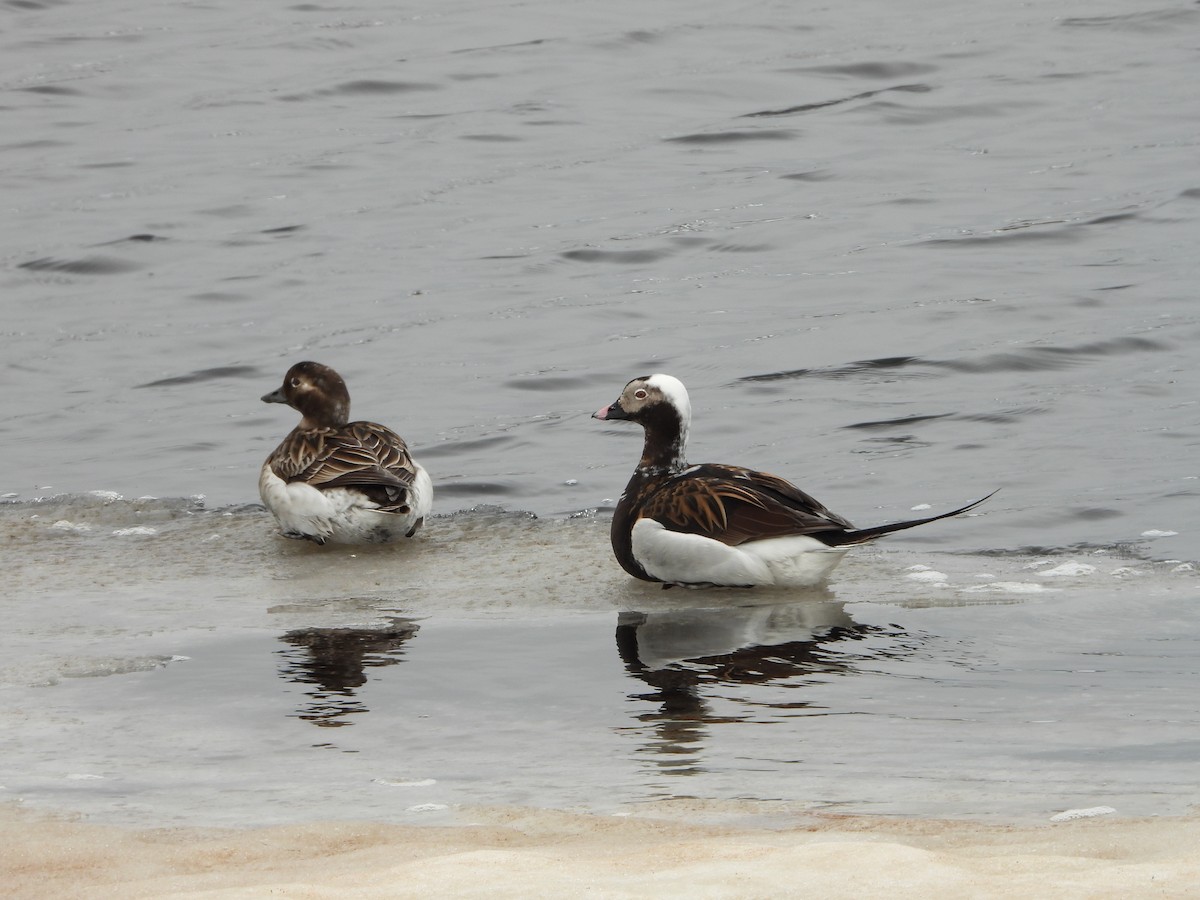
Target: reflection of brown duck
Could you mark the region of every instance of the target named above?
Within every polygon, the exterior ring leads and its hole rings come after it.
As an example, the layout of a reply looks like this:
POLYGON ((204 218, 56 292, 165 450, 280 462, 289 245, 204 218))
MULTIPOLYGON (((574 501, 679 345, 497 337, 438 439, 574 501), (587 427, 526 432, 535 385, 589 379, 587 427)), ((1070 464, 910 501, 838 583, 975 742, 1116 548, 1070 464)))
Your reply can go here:
POLYGON ((312 628, 290 631, 279 639, 292 647, 308 651, 303 655, 289 648, 279 651, 285 661, 280 673, 288 680, 318 687, 305 693, 312 701, 294 715, 322 726, 338 726, 352 724, 344 718, 347 714, 366 712, 368 708, 355 697, 355 690, 367 682, 365 668, 391 666, 402 662, 402 646, 415 635, 419 627, 416 623, 402 619, 393 619, 391 625, 381 628, 312 628))
POLYGON ((840 641, 858 640, 887 630, 854 622, 839 602, 804 602, 782 605, 708 609, 684 609, 654 613, 626 612, 619 615, 616 631, 616 646, 627 671, 655 689, 654 693, 633 695, 633 699, 655 701, 660 708, 637 715, 639 721, 654 727, 654 743, 646 749, 666 756, 659 763, 663 768, 684 773, 695 771, 696 755, 702 748, 708 725, 762 719, 763 710, 796 710, 811 706, 810 700, 790 697, 776 703, 763 696, 748 702, 745 712, 715 714, 704 694, 727 685, 759 685, 822 674, 847 674, 855 671, 853 662, 842 657, 830 645, 840 641))

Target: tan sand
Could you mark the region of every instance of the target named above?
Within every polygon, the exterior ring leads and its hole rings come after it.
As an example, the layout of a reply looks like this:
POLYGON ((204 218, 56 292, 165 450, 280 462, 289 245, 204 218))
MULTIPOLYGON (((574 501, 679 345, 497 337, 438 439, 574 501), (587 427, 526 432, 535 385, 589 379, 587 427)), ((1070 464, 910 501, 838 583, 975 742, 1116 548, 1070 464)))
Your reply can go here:
POLYGON ((0 808, 0 895, 25 898, 152 898, 624 897, 705 898, 1040 897, 1200 897, 1200 818, 1122 819, 1111 817, 1020 827, 961 822, 818 815, 783 831, 689 824, 673 818, 607 817, 532 810, 474 810, 471 825, 447 827, 333 823, 241 830, 179 828, 140 830, 54 818, 10 807, 0 808))

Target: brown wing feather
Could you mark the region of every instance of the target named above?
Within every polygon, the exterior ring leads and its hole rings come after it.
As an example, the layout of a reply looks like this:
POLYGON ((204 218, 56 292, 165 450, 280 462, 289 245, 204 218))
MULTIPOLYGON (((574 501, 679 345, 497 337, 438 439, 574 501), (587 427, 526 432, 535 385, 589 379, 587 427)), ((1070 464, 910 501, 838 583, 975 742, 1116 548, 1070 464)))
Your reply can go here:
POLYGON ((728 466, 705 465, 694 467, 664 482, 643 501, 639 515, 655 519, 671 530, 704 535, 731 545, 738 545, 748 540, 825 532, 841 532, 852 527, 849 521, 831 511, 789 482, 772 475, 728 466))
POLYGON ((276 474, 286 482, 303 481, 317 488, 363 488, 383 509, 400 508, 407 502, 408 492, 416 472, 404 441, 390 429, 371 422, 353 422, 339 429, 307 432, 293 431, 273 454, 271 465, 276 474))

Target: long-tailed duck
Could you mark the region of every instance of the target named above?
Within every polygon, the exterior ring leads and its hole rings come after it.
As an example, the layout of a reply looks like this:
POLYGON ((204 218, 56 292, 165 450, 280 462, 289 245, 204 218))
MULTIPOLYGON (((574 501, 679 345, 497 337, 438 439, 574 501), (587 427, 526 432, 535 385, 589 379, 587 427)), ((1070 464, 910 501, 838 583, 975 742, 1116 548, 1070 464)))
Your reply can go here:
POLYGON ((684 454, 691 418, 690 400, 683 384, 671 375, 657 374, 630 380, 617 401, 592 415, 600 420, 628 420, 642 425, 646 435, 641 459, 617 505, 611 527, 611 539, 616 558, 625 571, 639 579, 688 586, 810 586, 820 583, 837 565, 850 547, 893 532, 964 513, 988 498, 936 516, 859 529, 792 484, 776 476, 735 466, 711 464, 687 465, 684 454))
POLYGON ((260 472, 259 489, 263 502, 274 515, 284 537, 345 544, 380 543, 415 534, 431 508, 433 485, 424 468, 412 459, 404 440, 385 426, 365 421, 349 422, 350 398, 345 382, 332 368, 307 360, 290 367, 280 388, 260 398, 266 403, 285 403, 303 414, 299 424, 268 457, 260 472))

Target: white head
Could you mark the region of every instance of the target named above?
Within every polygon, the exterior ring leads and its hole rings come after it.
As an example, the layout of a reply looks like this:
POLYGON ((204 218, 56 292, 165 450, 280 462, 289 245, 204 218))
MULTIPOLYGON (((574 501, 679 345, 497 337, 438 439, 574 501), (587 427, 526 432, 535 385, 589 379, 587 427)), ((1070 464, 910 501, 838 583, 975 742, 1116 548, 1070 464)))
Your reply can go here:
POLYGON ((678 411, 685 434, 690 426, 691 414, 690 398, 686 389, 682 382, 673 376, 661 373, 657 373, 645 379, 647 385, 661 392, 663 399, 671 405, 678 411))

